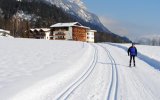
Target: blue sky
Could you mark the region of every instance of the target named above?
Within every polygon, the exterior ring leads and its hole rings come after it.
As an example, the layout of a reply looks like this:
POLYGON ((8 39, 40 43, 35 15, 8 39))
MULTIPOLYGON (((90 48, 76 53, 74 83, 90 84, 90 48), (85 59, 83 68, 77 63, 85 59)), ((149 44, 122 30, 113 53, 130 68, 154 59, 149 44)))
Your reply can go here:
POLYGON ((98 15, 103 24, 110 30, 115 33, 123 36, 123 35, 128 37, 133 40, 138 39, 136 38, 142 37, 146 35, 160 35, 160 0, 82 0, 85 4, 88 10, 89 11, 98 15))

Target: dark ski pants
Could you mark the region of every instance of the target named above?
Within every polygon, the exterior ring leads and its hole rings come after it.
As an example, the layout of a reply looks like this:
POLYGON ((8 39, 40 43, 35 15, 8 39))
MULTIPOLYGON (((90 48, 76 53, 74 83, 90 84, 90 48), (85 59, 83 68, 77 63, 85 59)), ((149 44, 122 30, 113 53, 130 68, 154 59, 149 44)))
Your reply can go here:
POLYGON ((133 62, 135 66, 135 55, 130 55, 130 66, 133 58, 133 62))

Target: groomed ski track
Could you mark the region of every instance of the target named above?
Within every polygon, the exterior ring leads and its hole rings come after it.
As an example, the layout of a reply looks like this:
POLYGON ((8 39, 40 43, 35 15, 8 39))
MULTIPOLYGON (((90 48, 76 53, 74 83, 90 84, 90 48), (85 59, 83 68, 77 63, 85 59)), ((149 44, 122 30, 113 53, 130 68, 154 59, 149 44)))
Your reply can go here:
POLYGON ((114 59, 110 53, 107 49, 108 48, 106 48, 99 44, 97 45, 90 44, 94 47, 95 54, 94 52, 94 58, 91 65, 87 71, 79 78, 64 91, 55 99, 60 100, 66 100, 70 98, 74 99, 74 95, 72 98, 73 92, 76 92, 76 89, 82 87, 83 85, 82 83, 86 81, 88 77, 89 79, 90 77, 90 76, 95 68, 95 67, 97 68, 101 66, 98 66, 98 58, 100 58, 100 55, 98 55, 98 48, 101 49, 103 49, 105 52, 105 54, 110 63, 111 67, 111 71, 109 77, 110 75, 109 79, 110 77, 108 84, 109 85, 105 88, 102 88, 102 89, 105 93, 104 92, 104 97, 100 99, 109 100, 117 100, 117 96, 118 82, 118 73, 116 63, 114 59))
POLYGON ((117 65, 114 59, 110 53, 110 51, 106 48, 104 46, 100 45, 106 52, 109 59, 110 59, 112 67, 112 72, 111 70, 112 74, 111 72, 111 77, 107 92, 107 100, 117 100, 117 96, 118 82, 118 76, 117 65))
MULTIPOLYGON (((74 89, 69 89, 62 94, 68 94, 57 99, 60 100, 146 100, 158 100, 159 96, 153 92, 151 88, 151 84, 149 85, 147 84, 150 87, 146 87, 146 84, 142 79, 139 79, 143 76, 140 76, 147 73, 139 72, 137 75, 138 69, 136 71, 135 67, 130 68, 126 65, 128 65, 128 61, 123 61, 123 58, 119 61, 124 62, 125 65, 123 65, 119 64, 118 60, 114 58, 115 54, 119 55, 121 58, 122 54, 118 54, 120 49, 108 44, 93 44, 91 45, 95 47, 95 52, 99 52, 94 54, 96 58, 96 63, 94 59, 93 61, 94 68, 90 67, 89 71, 87 75, 84 75, 85 77, 82 82, 81 78, 79 83, 78 81, 75 86, 73 85, 69 88, 73 88, 74 89), (111 48, 115 48, 115 53, 114 55, 112 50, 111 48), (116 49, 119 49, 118 52, 116 49), (101 56, 104 55, 106 56, 101 56), (99 81, 98 83, 96 82, 99 81)), ((140 61, 142 60, 137 59, 138 61, 136 62, 146 63, 142 61, 140 61)), ((128 53, 126 52, 122 52, 126 54, 128 53)), ((148 68, 152 71, 153 69, 148 68)))
POLYGON ((83 73, 82 76, 81 76, 74 82, 69 86, 68 87, 66 90, 61 93, 60 94, 60 95, 55 98, 58 100, 65 100, 69 98, 69 97, 72 93, 73 91, 74 93, 74 89, 75 91, 77 87, 78 89, 78 85, 79 86, 87 79, 94 69, 97 62, 98 56, 98 51, 96 46, 92 45, 94 49, 94 56, 92 62, 90 66, 86 71, 86 72, 83 73))

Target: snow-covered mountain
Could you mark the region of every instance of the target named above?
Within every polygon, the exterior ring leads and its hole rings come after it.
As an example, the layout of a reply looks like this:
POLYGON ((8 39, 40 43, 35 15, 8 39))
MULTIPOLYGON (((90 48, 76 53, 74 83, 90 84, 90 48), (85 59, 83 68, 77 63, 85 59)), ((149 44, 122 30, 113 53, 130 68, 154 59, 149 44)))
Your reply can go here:
POLYGON ((107 28, 103 26, 103 25, 100 21, 98 17, 94 14, 90 12, 87 11, 86 7, 82 1, 80 0, 44 0, 51 4, 56 5, 58 7, 62 8, 67 12, 73 15, 74 16, 79 18, 83 20, 88 23, 90 23, 94 25, 96 25, 102 28, 102 31, 109 32, 110 32, 107 28))

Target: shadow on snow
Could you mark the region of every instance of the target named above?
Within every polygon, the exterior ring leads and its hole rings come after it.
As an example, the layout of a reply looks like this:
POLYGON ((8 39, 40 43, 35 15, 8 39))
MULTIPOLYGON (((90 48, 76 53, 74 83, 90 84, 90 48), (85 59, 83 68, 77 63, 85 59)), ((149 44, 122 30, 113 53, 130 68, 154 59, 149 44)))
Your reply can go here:
MULTIPOLYGON (((158 61, 154 59, 142 54, 138 52, 138 56, 137 57, 142 60, 156 69, 160 70, 160 61, 158 61)), ((126 47, 115 44, 111 43, 105 43, 113 46, 115 46, 124 50, 127 52, 128 48, 126 47)))

